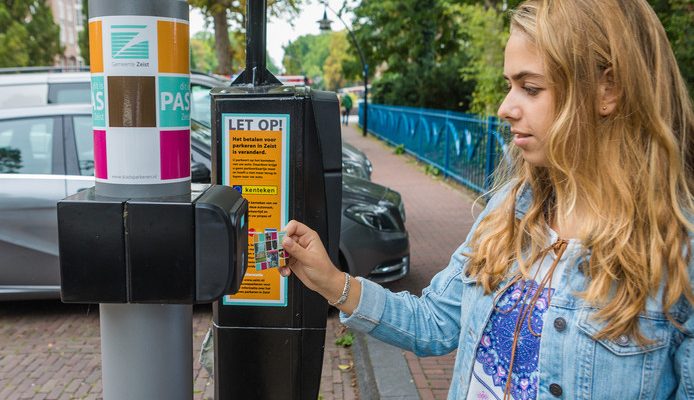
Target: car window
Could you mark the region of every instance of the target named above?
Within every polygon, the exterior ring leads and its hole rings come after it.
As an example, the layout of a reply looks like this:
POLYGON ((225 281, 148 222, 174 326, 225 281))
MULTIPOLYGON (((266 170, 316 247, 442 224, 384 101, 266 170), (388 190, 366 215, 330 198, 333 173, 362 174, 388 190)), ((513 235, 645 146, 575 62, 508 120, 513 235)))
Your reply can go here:
POLYGON ((209 87, 197 85, 193 84, 191 88, 192 105, 191 108, 191 118, 209 127, 211 126, 210 90, 209 87))
POLYGON ((58 104, 77 103, 91 103, 91 93, 89 81, 84 83, 50 83, 48 91, 48 103, 58 104))
POLYGON ((54 127, 54 118, 50 117, 34 118, 15 119, 0 121, 0 173, 41 174, 50 174, 52 170, 52 154, 54 127))
POLYGON ((79 169, 80 169, 80 175, 87 176, 94 176, 94 159, 93 142, 92 119, 90 116, 74 116, 73 121, 74 131, 76 143, 79 169))

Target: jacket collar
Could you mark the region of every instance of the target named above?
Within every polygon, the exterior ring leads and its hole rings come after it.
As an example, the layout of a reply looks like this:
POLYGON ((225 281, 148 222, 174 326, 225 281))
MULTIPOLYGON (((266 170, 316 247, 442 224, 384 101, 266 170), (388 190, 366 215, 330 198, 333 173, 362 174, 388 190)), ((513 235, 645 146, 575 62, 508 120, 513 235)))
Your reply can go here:
POLYGON ((532 189, 529 184, 524 184, 520 189, 516 195, 515 212, 516 218, 520 219, 523 218, 529 209, 533 199, 532 189))

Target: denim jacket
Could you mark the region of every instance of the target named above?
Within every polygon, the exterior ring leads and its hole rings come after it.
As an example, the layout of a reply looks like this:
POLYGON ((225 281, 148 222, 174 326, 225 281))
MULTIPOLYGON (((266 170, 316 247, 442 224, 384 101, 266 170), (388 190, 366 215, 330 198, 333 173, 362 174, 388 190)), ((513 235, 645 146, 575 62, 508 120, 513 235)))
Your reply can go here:
MULTIPOLYGON (((673 308, 670 313, 681 325, 681 330, 674 326, 663 313, 659 294, 649 299, 646 309, 639 318, 639 329, 651 341, 643 347, 625 335, 614 341, 605 339, 597 341, 592 337, 605 325, 592 317, 598 311, 574 294, 586 288, 587 280, 581 272, 581 264, 587 262, 587 257, 578 257, 573 267, 567 267, 562 277, 568 286, 555 294, 546 313, 539 354, 540 385, 537 399, 694 399, 694 312, 684 299, 673 308)), ((469 250, 466 246, 481 219, 501 203, 508 190, 502 190, 492 198, 473 226, 465 243, 454 252, 447 267, 436 275, 419 298, 406 292, 393 293, 370 281, 361 279, 362 291, 359 305, 351 316, 341 314, 342 322, 354 329, 367 333, 385 342, 413 352, 419 356, 436 356, 458 350, 448 399, 466 399, 478 344, 492 312, 496 293, 486 295, 473 277, 466 277, 464 272, 467 259, 462 253, 469 250)), ((533 197, 529 189, 518 194, 515 211, 518 218, 524 215, 533 197)), ((689 263, 689 276, 694 278, 694 262, 689 263)))

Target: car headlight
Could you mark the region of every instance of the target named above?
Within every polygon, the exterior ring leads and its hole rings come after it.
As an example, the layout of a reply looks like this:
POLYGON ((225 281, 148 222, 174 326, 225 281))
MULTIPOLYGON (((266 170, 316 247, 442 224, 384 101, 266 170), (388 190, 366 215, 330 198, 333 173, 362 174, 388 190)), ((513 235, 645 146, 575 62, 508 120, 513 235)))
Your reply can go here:
POLYGON ((343 160, 342 165, 342 170, 344 174, 346 174, 364 179, 368 180, 369 176, 367 172, 358 164, 348 161, 343 160))
POLYGON ((345 215, 349 218, 359 223, 381 231, 396 231, 400 230, 398 222, 395 219, 388 208, 380 205, 360 205, 352 205, 345 210, 345 215))

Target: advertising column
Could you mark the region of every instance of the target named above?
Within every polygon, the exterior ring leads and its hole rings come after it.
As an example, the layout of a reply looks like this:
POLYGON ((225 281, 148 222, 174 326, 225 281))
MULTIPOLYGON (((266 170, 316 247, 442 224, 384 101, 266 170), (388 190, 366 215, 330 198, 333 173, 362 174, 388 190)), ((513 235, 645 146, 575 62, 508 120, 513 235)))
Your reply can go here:
POLYGON ((90 18, 89 23, 96 186, 101 195, 119 197, 125 190, 142 197, 151 197, 159 194, 178 195, 190 192, 190 87, 188 43, 189 28, 187 20, 157 16, 125 15, 109 15, 90 18))
MULTIPOLYGON (((177 0, 120 1, 90 0, 89 38, 92 79, 93 128, 96 196, 131 199, 147 199, 180 197, 190 199, 190 96, 188 4, 177 0)), ((106 400, 192 399, 192 306, 173 304, 100 304, 103 396, 106 400)), ((132 271, 127 270, 126 281, 133 279, 132 271)))

